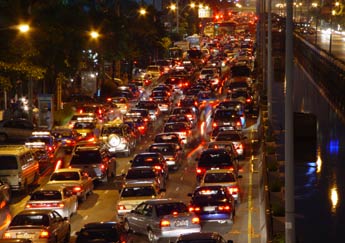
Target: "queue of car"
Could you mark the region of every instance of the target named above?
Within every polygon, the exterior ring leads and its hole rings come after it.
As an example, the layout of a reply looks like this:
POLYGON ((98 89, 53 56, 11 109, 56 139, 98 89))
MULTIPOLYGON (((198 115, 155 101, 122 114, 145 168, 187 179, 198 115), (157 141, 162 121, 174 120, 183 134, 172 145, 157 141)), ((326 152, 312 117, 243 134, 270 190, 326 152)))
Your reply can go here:
MULTIPOLYGON (((78 232, 76 242, 88 242, 99 239, 126 242, 126 234, 136 232, 146 235, 150 242, 156 242, 161 239, 177 238, 177 242, 187 242, 190 237, 203 237, 225 242, 220 234, 202 232, 203 223, 212 222, 234 224, 237 206, 241 202, 240 175, 240 159, 246 158, 246 138, 243 134, 247 118, 257 116, 257 102, 252 78, 253 46, 227 36, 211 41, 209 55, 202 55, 198 58, 192 57, 167 69, 155 64, 148 67, 148 72, 156 81, 144 84, 135 79, 130 85, 118 87, 113 97, 107 97, 105 102, 85 105, 78 102, 76 112, 66 127, 46 131, 44 139, 33 133, 27 140, 27 148, 18 149, 16 158, 27 149, 32 150, 50 151, 49 162, 54 168, 47 184, 32 192, 24 210, 14 217, 3 237, 7 239, 16 238, 29 239, 33 242, 69 242, 71 230, 69 220, 77 212, 79 203, 83 203, 99 183, 107 183, 111 178, 116 176, 116 156, 130 157, 128 170, 122 176, 122 181, 117 204, 114 208, 120 222, 96 222, 87 224, 78 232), (170 174, 181 169, 186 158, 185 150, 193 147, 196 142, 206 138, 206 146, 196 160, 195 175, 198 185, 193 192, 189 193, 190 199, 189 203, 174 199, 164 198, 170 174), (154 139, 145 150, 137 151, 141 139, 146 136, 153 123, 161 119, 164 123, 160 132, 154 135, 154 139), (205 125, 205 112, 207 108, 211 110, 209 130, 203 138, 198 131, 205 125), (58 161, 60 150, 71 155, 70 161, 58 161), (30 142, 42 143, 40 148, 30 142), (142 90, 145 85, 145 96, 142 90), (234 55, 226 55, 232 51, 234 55)), ((25 179, 26 184, 10 184, 12 189, 16 187, 27 192, 28 185, 37 181, 39 173, 25 179)), ((27 158, 28 165, 31 160, 40 164, 38 157, 27 158)), ((3 152, 0 147, 0 157, 3 152)))

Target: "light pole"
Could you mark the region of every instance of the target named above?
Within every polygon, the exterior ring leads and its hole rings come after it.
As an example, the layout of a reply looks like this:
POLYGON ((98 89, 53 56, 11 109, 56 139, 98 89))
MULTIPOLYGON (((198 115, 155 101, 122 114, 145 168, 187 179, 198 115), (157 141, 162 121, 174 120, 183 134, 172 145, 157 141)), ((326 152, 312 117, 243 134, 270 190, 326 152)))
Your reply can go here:
POLYGON ((176 31, 177 35, 179 33, 180 17, 180 12, 183 12, 188 6, 193 9, 196 8, 197 5, 193 2, 189 4, 188 4, 181 9, 180 10, 179 0, 176 0, 175 5, 173 2, 169 7, 171 11, 176 12, 176 31))

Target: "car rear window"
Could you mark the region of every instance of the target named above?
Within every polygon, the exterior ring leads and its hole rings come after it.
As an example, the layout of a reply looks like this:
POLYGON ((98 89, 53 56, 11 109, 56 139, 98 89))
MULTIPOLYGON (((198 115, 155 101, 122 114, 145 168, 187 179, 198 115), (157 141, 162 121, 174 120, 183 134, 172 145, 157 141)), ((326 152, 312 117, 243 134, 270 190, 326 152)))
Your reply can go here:
POLYGON ((179 138, 177 134, 175 135, 157 135, 154 140, 154 142, 159 143, 163 142, 167 142, 178 143, 179 142, 179 138))
POLYGON ((164 128, 164 132, 182 132, 186 131, 187 128, 185 124, 183 123, 174 123, 172 124, 166 124, 164 128))
POLYGON ((49 226, 49 219, 48 215, 40 214, 21 214, 14 217, 10 224, 10 226, 14 226, 31 225, 36 225, 41 226, 41 225, 45 226, 49 226))
POLYGON ((13 170, 18 169, 18 167, 17 160, 15 156, 2 155, 1 157, 0 155, 0 170, 13 170))
POLYGON ((79 174, 78 172, 56 172, 58 173, 53 173, 50 180, 53 181, 59 181, 78 180, 80 179, 79 174))
POLYGON ((231 182, 236 182, 234 174, 230 173, 206 173, 204 180, 205 183, 218 183, 231 182))
POLYGON ((188 212, 188 209, 186 205, 182 203, 166 203, 164 204, 160 204, 156 205, 157 215, 159 217, 166 215, 168 215, 176 213, 183 213, 188 212))
POLYGON ((155 157, 151 155, 138 155, 140 156, 136 156, 133 161, 132 164, 133 168, 135 166, 147 166, 154 165, 158 163, 159 163, 158 157, 155 157))
POLYGON ((127 180, 140 179, 144 179, 155 178, 156 176, 155 172, 154 171, 150 169, 150 170, 145 169, 143 170, 128 170, 128 171, 125 178, 127 180))
POLYGON ((100 155, 99 151, 77 151, 72 157, 70 164, 88 164, 101 163, 102 161, 101 155, 100 155))
POLYGON ((160 145, 154 145, 150 146, 149 151, 152 152, 158 152, 164 154, 171 153, 175 151, 174 147, 169 144, 163 145, 164 144, 160 145))
POLYGON ((231 156, 225 151, 220 151, 218 152, 205 152, 201 154, 198 164, 200 166, 213 166, 211 165, 217 166, 222 165, 226 166, 228 165, 232 165, 232 163, 231 156))
POLYGON ((233 133, 224 133, 220 132, 220 134, 219 132, 216 138, 216 141, 237 141, 241 140, 241 138, 239 134, 233 133))
POLYGON ((142 186, 140 187, 130 187, 124 188, 121 194, 121 197, 132 197, 149 196, 156 196, 156 193, 153 187, 151 186, 142 186))
POLYGON ((61 200, 62 198, 62 196, 60 192, 58 191, 49 190, 45 190, 43 191, 39 191, 35 192, 31 195, 30 200, 37 201, 42 201, 42 200, 46 201, 61 200))

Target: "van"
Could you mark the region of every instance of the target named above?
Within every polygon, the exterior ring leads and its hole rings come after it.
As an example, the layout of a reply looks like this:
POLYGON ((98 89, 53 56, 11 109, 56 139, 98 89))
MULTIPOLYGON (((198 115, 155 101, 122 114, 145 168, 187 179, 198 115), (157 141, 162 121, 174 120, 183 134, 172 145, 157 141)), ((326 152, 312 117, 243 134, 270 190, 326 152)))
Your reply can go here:
POLYGON ((8 183, 13 191, 22 191, 27 192, 30 185, 37 183, 39 176, 39 163, 34 157, 30 149, 22 145, 5 145, 0 147, 0 177, 4 182, 8 183))

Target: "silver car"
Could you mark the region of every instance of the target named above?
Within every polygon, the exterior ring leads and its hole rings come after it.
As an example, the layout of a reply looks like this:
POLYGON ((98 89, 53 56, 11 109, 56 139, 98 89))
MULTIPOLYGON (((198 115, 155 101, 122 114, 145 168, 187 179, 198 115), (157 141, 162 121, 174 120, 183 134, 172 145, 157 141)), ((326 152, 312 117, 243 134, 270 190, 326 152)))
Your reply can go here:
POLYGON ((78 204, 77 198, 72 191, 63 186, 53 185, 46 185, 41 188, 33 192, 30 197, 29 201, 26 202, 25 210, 33 210, 31 209, 39 210, 52 209, 59 213, 63 217, 69 218, 73 214, 77 212, 78 204))
POLYGON ((134 210, 124 216, 124 227, 127 232, 133 231, 136 232, 146 234, 150 242, 156 242, 163 238, 174 238, 186 233, 201 232, 200 219, 193 213, 189 212, 186 204, 181 201, 173 199, 152 199, 139 204, 134 210))
POLYGON ((69 242, 71 230, 70 222, 65 218, 64 218, 54 210, 23 210, 13 218, 8 228, 3 235, 3 239, 23 238, 30 239, 34 243, 48 243, 69 242))

